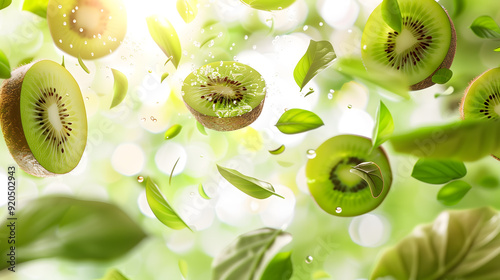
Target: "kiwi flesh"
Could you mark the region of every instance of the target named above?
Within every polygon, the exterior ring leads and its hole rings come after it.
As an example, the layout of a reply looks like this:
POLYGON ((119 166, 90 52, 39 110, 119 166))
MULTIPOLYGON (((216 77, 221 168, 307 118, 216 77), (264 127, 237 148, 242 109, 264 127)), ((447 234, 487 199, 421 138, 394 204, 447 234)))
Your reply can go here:
MULTIPOLYGON (((500 67, 488 70, 473 80, 466 90, 460 105, 460 112, 462 119, 482 119, 490 121, 500 121, 500 67)), ((495 159, 500 160, 500 154, 494 154, 492 155, 495 159)))
POLYGON ((340 135, 329 139, 320 145, 315 151, 316 156, 308 161, 306 165, 306 171, 307 183, 311 194, 316 202, 323 210, 332 215, 348 217, 360 215, 368 212, 379 206, 385 198, 389 191, 392 181, 392 174, 388 158, 382 147, 379 147, 371 151, 372 143, 370 139, 361 136, 353 135, 340 135), (384 182, 384 187, 382 193, 376 198, 374 198, 367 183, 360 177, 350 172, 351 168, 363 162, 374 162, 380 167, 384 182))
POLYGON ((230 61, 221 61, 207 64, 189 74, 184 81, 182 88, 182 97, 188 109, 202 125, 210 129, 221 131, 228 131, 240 129, 251 124, 260 114, 262 110, 266 93, 266 86, 263 77, 254 69, 247 65, 238 62, 230 61))
POLYGON ((127 20, 125 8, 122 0, 49 0, 47 11, 47 19, 51 35, 57 47, 63 51, 75 57, 80 57, 83 59, 96 59, 112 53, 120 45, 124 38, 126 32, 127 20))
POLYGON ((380 67, 387 67, 403 73, 409 81, 411 90, 418 90, 426 88, 434 84, 432 77, 437 70, 450 67, 454 58, 456 47, 456 33, 453 23, 446 10, 434 0, 398 0, 402 18, 402 29, 400 33, 391 28, 382 17, 381 4, 374 10, 368 19, 363 32, 361 45, 363 46, 361 52, 364 63, 367 69, 380 69, 380 67))
POLYGON ((76 167, 80 160, 86 145, 87 135, 87 121, 83 98, 79 86, 71 74, 63 67, 54 61, 42 60, 18 68, 13 71, 10 79, 4 81, 0 89, 0 122, 5 140, 11 154, 21 169, 32 175, 40 177, 47 177, 67 173, 76 167))

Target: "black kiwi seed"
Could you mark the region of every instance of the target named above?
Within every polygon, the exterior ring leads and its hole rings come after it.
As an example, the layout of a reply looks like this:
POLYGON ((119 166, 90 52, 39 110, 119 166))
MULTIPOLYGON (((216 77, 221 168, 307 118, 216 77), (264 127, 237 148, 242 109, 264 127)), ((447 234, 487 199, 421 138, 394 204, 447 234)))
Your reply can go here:
POLYGON ((330 173, 329 179, 333 184, 334 185, 333 190, 336 190, 342 192, 352 192, 354 193, 362 190, 369 186, 367 184, 363 179, 357 185, 353 186, 347 186, 340 180, 339 179, 336 174, 336 171, 339 165, 352 165, 353 167, 363 162, 365 162, 364 161, 356 157, 349 157, 344 159, 335 165, 332 169, 330 173))
POLYGON ((495 106, 497 106, 500 102, 500 94, 499 92, 495 92, 487 97, 486 101, 483 104, 485 105, 484 109, 480 109, 478 113, 483 114, 489 119, 498 119, 498 116, 494 110, 495 106))
POLYGON ((226 76, 223 78, 219 77, 213 78, 207 75, 208 82, 205 84, 201 84, 200 88, 210 93, 203 95, 201 95, 200 98, 205 100, 210 103, 216 104, 218 103, 231 106, 236 105, 243 100, 244 94, 243 96, 242 91, 247 91, 247 88, 245 86, 241 86, 242 83, 233 80, 226 76), (228 95, 215 91, 211 92, 214 86, 224 86, 229 88, 236 94, 228 95))

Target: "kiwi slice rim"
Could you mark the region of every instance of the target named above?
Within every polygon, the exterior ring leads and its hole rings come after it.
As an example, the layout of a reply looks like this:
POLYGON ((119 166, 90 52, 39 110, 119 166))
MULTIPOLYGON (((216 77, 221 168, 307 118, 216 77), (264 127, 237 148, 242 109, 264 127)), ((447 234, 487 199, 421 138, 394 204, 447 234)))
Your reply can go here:
POLYGON ((357 216, 372 211, 380 205, 388 194, 393 180, 392 173, 388 157, 385 151, 381 146, 371 151, 372 143, 370 139, 362 136, 346 134, 332 137, 324 142, 315 150, 316 156, 308 161, 306 165, 306 175, 308 187, 311 194, 316 203, 327 213, 337 216, 348 217, 357 216), (384 187, 382 193, 376 198, 373 197, 367 183, 360 177, 349 172, 351 168, 362 162, 374 162, 380 167, 384 180, 384 187))
POLYGON ((21 169, 29 174, 39 177, 48 177, 69 172, 77 166, 85 150, 87 138, 87 123, 85 107, 79 86, 71 74, 63 67, 57 63, 49 60, 41 60, 20 67, 14 70, 10 79, 4 81, 0 89, 0 121, 5 140, 11 154, 21 169))

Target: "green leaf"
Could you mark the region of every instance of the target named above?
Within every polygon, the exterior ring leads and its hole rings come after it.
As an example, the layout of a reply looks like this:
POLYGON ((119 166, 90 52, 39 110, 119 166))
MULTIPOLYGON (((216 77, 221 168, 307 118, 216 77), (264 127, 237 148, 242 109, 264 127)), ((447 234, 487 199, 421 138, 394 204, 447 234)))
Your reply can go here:
POLYGON ((286 280, 290 279, 293 273, 293 267, 291 257, 291 251, 279 253, 273 258, 265 270, 260 280, 275 280, 277 279, 282 280, 286 280))
POLYGON ((464 177, 467 173, 466 167, 463 162, 454 160, 444 159, 441 160, 437 159, 429 159, 423 158, 418 160, 413 169, 411 176, 416 179, 423 182, 431 184, 444 184, 457 179, 464 177))
POLYGON ((210 200, 211 199, 206 193, 204 189, 202 184, 200 183, 198 187, 198 191, 201 197, 207 200, 210 200))
POLYGON ((436 83, 437 84, 444 84, 448 82, 451 78, 453 76, 453 72, 450 69, 446 68, 442 68, 438 70, 437 70, 435 74, 432 77, 432 82, 436 83))
POLYGON ((449 86, 443 93, 436 93, 434 96, 434 98, 439 98, 439 97, 451 95, 454 91, 454 87, 453 86, 449 86))
POLYGON ((265 11, 280 10, 284 9, 288 7, 296 1, 294 0, 275 0, 271 1, 267 0, 240 0, 240 1, 249 6, 255 9, 263 10, 265 11))
POLYGON ((0 10, 1 10, 9 6, 12 2, 12 0, 0 0, 0 10))
POLYGON ((309 91, 303 96, 306 97, 311 94, 314 93, 314 89, 313 88, 309 88, 309 91))
MULTIPOLYGON (((68 197, 49 196, 36 199, 22 205, 16 214, 19 218, 19 222, 16 228, 16 263, 19 264, 26 261, 44 258, 62 258, 74 260, 109 260, 123 256, 137 245, 146 235, 138 224, 119 208, 112 204, 102 202, 82 200, 68 197)), ((10 234, 10 229, 6 226, 12 221, 4 220, 0 229, 0 240, 5 241, 10 234)), ((7 242, 0 242, 0 252, 4 257, 9 250, 10 246, 7 242)), ((0 264, 0 270, 6 268, 9 264, 3 260, 0 264)))
POLYGON ((497 52, 500 52, 500 48, 498 48, 493 51, 497 52))
POLYGON ((285 198, 276 193, 273 187, 270 183, 266 182, 244 175, 237 171, 233 169, 222 167, 217 165, 218 170, 221 175, 230 183, 237 188, 248 195, 258 199, 264 199, 270 197, 271 195, 275 195, 284 199, 285 198))
POLYGON ((383 0, 381 4, 381 9, 382 17, 386 23, 390 27, 399 33, 401 33, 402 27, 402 18, 400 8, 397 0, 383 0))
POLYGON ((359 176, 368 183, 372 196, 376 198, 383 192, 384 184, 384 180, 379 166, 373 162, 363 162, 353 167, 350 172, 359 176))
POLYGON ((494 19, 489 16, 481 16, 475 19, 470 27, 471 29, 478 37, 490 39, 496 39, 500 38, 500 28, 496 22, 495 23, 494 19))
POLYGON ((320 72, 330 66, 333 61, 336 57, 333 47, 330 42, 326 41, 318 41, 310 40, 309 46, 305 54, 299 61, 296 66, 294 70, 294 78, 297 84, 300 88, 301 91, 305 85, 315 76, 320 72))
POLYGON ((182 126, 178 124, 176 124, 172 126, 165 132, 164 137, 165 140, 171 139, 178 135, 181 131, 182 130, 182 126))
POLYGON ((464 10, 465 4, 465 0, 454 0, 454 5, 453 18, 455 18, 459 16, 464 10))
POLYGON ((169 185, 171 185, 171 182, 172 178, 175 168, 178 163, 180 159, 180 156, 176 161, 171 171, 169 178, 169 185))
POLYGON ((166 18, 158 16, 151 16, 146 19, 150 35, 167 57, 171 58, 173 65, 177 68, 181 58, 182 52, 181 45, 177 34, 174 28, 166 18))
POLYGON ((0 51, 0 78, 3 79, 7 79, 11 77, 11 70, 9 61, 7 57, 3 51, 1 49, 0 51))
POLYGON ((129 280, 125 276, 116 269, 112 269, 108 271, 104 277, 99 280, 129 280))
POLYGON ((196 16, 198 12, 198 6, 197 8, 198 1, 196 0, 177 0, 176 6, 179 14, 183 19, 186 23, 190 23, 196 16))
POLYGON ((62 59, 61 67, 62 65, 65 69, 65 59, 63 54, 62 59))
POLYGON ((175 211, 170 205, 161 192, 157 185, 153 181, 153 180, 147 177, 146 186, 146 195, 148 203, 152 211, 158 219, 161 222, 168 227, 177 230, 179 230, 187 227, 187 228, 191 230, 187 225, 175 211))
POLYGON ((372 138, 373 148, 371 149, 375 149, 389 139, 392 134, 394 130, 394 124, 392 116, 390 112, 383 102, 381 100, 377 113, 377 121, 373 131, 373 140, 372 138))
POLYGON ((184 279, 187 279, 188 266, 186 261, 182 259, 181 258, 178 262, 179 269, 184 279))
POLYGON ((162 74, 161 79, 161 84, 169 75, 170 74, 166 72, 162 74))
POLYGON ((48 4, 49 0, 25 0, 23 4, 22 10, 31 12, 43 18, 46 18, 48 4))
POLYGON ((405 279, 460 279, 479 280, 500 279, 500 232, 499 213, 493 209, 484 207, 484 208, 456 211, 446 211, 440 214, 433 224, 420 226, 415 229, 412 234, 402 240, 394 247, 386 251, 376 265, 369 279, 405 279))
POLYGON ((276 229, 266 228, 262 228, 241 235, 229 245, 220 252, 214 259, 212 265, 212 279, 223 280, 259 280, 267 265, 278 251, 292 240, 292 236, 288 233, 276 229))
POLYGON ((90 74, 90 72, 86 65, 84 63, 81 57, 79 56, 78 55, 78 60, 79 64, 84 71, 88 74, 90 74))
POLYGON ((457 204, 467 193, 472 187, 466 182, 461 180, 457 180, 449 183, 442 187, 439 191, 437 195, 437 199, 444 205, 451 206, 457 204))
POLYGON ((110 107, 110 109, 120 104, 124 99, 127 93, 128 89, 128 80, 126 76, 121 72, 115 69, 111 69, 113 74, 114 79, 114 83, 113 90, 114 91, 112 103, 110 107))
POLYGON ((208 135, 205 129, 205 128, 200 122, 196 121, 196 125, 199 132, 204 135, 208 135))
POLYGON ((331 277, 328 273, 322 270, 318 271, 317 271, 313 273, 313 278, 314 280, 318 279, 329 278, 331 277))
POLYGON ((285 145, 282 145, 276 149, 272 150, 269 150, 269 154, 270 153, 274 155, 278 155, 284 152, 285 150, 285 145))
POLYGON ((500 122, 496 121, 472 120, 465 120, 446 125, 420 128, 405 134, 392 137, 390 141, 396 151, 402 153, 412 154, 420 157, 442 159, 454 159, 460 161, 475 161, 493 153, 500 154, 500 122))
POLYGON ((314 113, 306 110, 300 109, 290 109, 283 113, 277 122, 276 126, 282 133, 289 134, 295 134, 305 132, 314 129, 318 128, 324 124, 320 117, 314 113))

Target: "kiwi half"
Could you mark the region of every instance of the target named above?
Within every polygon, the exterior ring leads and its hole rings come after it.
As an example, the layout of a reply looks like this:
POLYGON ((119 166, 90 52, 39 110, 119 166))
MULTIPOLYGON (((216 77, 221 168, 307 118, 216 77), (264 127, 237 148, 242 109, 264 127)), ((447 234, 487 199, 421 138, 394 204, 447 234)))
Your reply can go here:
MULTIPOLYGON (((500 121, 500 67, 488 70, 473 80, 466 90, 460 106, 460 112, 462 119, 481 119, 493 121, 500 121)), ((491 155, 498 160, 500 160, 500 154, 491 155)))
POLYGON ((80 160, 86 145, 87 135, 87 121, 83 98, 78 84, 69 72, 55 61, 43 60, 20 67, 13 71, 10 79, 4 81, 0 89, 0 121, 4 137, 11 154, 21 168, 28 173, 35 176, 44 177, 67 173, 76 167, 80 160))
POLYGON ((454 26, 448 14, 441 5, 434 0, 398 0, 403 23, 401 33, 394 30, 386 23, 382 17, 381 4, 374 10, 368 19, 362 35, 362 48, 361 52, 364 63, 367 69, 380 69, 380 67, 388 67, 403 72, 409 81, 411 90, 423 89, 433 85, 432 77, 438 69, 451 67, 456 48, 456 34, 454 26))
POLYGON ((316 150, 316 155, 313 159, 309 159, 306 166, 306 174, 308 186, 311 194, 319 206, 325 211, 330 214, 338 216, 357 216, 368 212, 378 207, 385 198, 389 190, 392 183, 392 174, 388 158, 382 147, 379 147, 370 152, 372 147, 372 143, 370 139, 361 136, 353 135, 340 135, 329 139, 320 145, 316 150), (374 162, 380 167, 384 182, 384 187, 382 192, 376 199, 372 195, 369 186, 362 178, 350 172, 351 168, 363 162, 374 162))
POLYGON ((121 0, 49 0, 47 11, 47 19, 51 35, 57 47, 63 51, 75 57, 80 57, 83 59, 95 59, 111 53, 120 45, 124 38, 127 24, 125 8, 121 0))
POLYGON ((222 61, 207 64, 189 74, 184 81, 182 89, 182 97, 187 107, 199 122, 208 128, 220 131, 229 131, 239 129, 247 126, 257 119, 262 110, 266 93, 265 81, 261 75, 254 69, 247 65, 238 62, 230 61, 222 61))

